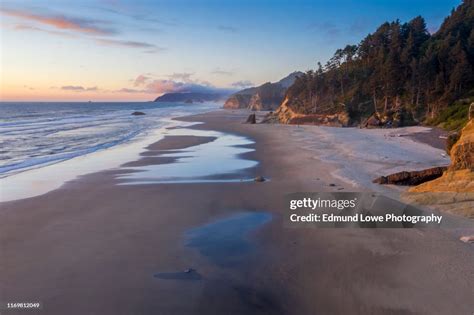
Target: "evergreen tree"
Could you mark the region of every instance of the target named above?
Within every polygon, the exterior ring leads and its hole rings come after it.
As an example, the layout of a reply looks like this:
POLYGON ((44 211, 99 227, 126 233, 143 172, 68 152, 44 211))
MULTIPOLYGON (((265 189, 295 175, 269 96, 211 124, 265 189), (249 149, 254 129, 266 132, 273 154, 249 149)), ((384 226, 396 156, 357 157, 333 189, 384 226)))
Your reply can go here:
POLYGON ((339 111, 342 103, 355 119, 365 117, 375 112, 379 114, 389 114, 395 110, 400 110, 411 113, 414 119, 422 120, 438 115, 440 111, 474 89, 474 0, 466 0, 446 18, 438 31, 431 36, 427 30, 425 21, 420 15, 403 25, 398 21, 383 23, 374 33, 370 34, 357 45, 348 45, 342 49, 338 49, 323 68, 319 62, 317 71, 309 71, 296 80, 288 90, 289 105, 297 112, 306 113, 334 113, 339 111))

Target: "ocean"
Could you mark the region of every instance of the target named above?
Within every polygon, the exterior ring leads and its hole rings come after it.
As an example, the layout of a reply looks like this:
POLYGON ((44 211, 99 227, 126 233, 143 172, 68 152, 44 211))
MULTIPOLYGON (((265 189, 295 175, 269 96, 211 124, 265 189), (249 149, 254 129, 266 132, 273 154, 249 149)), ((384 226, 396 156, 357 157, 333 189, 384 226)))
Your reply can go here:
POLYGON ((218 108, 218 104, 194 104, 139 102, 108 103, 90 102, 85 103, 73 102, 35 102, 31 103, 7 102, 0 102, 0 179, 23 171, 48 165, 114 147, 133 140, 155 129, 164 127, 169 124, 171 118, 204 112, 218 108), (135 116, 130 114, 135 111, 142 111, 147 115, 135 116))

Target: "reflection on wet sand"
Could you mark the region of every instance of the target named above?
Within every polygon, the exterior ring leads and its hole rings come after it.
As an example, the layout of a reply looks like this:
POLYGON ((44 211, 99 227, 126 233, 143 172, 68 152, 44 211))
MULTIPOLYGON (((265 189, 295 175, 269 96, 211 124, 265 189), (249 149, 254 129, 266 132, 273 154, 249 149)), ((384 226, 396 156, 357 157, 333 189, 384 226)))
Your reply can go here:
POLYGON ((216 131, 193 130, 185 128, 169 130, 165 139, 187 137, 206 138, 206 142, 179 149, 165 149, 152 151, 147 151, 147 155, 156 154, 164 163, 147 163, 145 159, 124 165, 129 170, 134 171, 119 175, 118 179, 123 180, 122 185, 168 183, 191 183, 214 182, 235 182, 253 180, 251 175, 242 173, 256 166, 259 162, 241 157, 245 154, 255 150, 246 146, 255 143, 244 137, 216 131))
POLYGON ((200 253, 205 256, 212 262, 222 267, 232 267, 242 262, 243 256, 248 253, 254 248, 254 244, 247 239, 249 233, 259 227, 271 220, 271 214, 264 212, 242 212, 234 215, 190 230, 186 235, 187 239, 186 246, 197 249, 200 253))

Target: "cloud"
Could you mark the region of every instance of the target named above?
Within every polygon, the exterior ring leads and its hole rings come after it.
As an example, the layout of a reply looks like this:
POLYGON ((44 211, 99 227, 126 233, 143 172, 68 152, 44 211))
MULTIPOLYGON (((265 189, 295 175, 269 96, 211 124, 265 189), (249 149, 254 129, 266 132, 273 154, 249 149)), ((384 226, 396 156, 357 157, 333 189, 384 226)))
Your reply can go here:
POLYGON ((67 30, 90 35, 112 35, 117 33, 117 31, 113 29, 104 27, 100 25, 105 23, 104 21, 66 16, 62 15, 52 15, 36 13, 26 11, 4 8, 0 8, 0 12, 6 15, 46 25, 63 30, 67 30))
POLYGON ((125 93, 147 93, 143 90, 140 90, 127 88, 124 88, 120 89, 114 92, 125 93))
POLYGON ((145 48, 150 49, 156 52, 164 50, 164 48, 156 46, 156 45, 144 42, 132 41, 125 40, 103 39, 96 39, 96 42, 102 45, 111 46, 115 46, 133 48, 145 48))
POLYGON ((109 46, 115 46, 136 49, 146 49, 142 52, 154 54, 166 50, 166 49, 150 43, 139 41, 102 38, 95 37, 99 35, 114 35, 118 33, 116 30, 103 28, 97 25, 105 22, 97 20, 87 19, 83 19, 61 16, 56 16, 36 14, 25 11, 16 10, 4 8, 0 8, 0 12, 10 16, 17 17, 32 22, 38 22, 44 25, 52 26, 62 31, 41 28, 35 25, 21 24, 16 25, 11 29, 18 31, 29 31, 42 32, 53 35, 74 38, 83 38, 87 40, 93 40, 100 45, 109 46), (77 33, 70 33, 66 31, 73 31, 77 33))
POLYGON ((182 92, 186 91, 186 86, 187 84, 183 82, 178 82, 171 80, 154 80, 146 85, 146 92, 149 93, 156 93, 158 94, 172 92, 182 92))
POLYGON ((84 91, 85 89, 84 87, 80 86, 62 86, 61 88, 62 90, 75 91, 84 91))
MULTIPOLYGON (((97 43, 101 45, 108 46, 116 46, 135 49, 146 49, 143 53, 157 53, 167 49, 156 46, 156 45, 144 42, 121 40, 109 39, 84 37, 88 40, 93 40, 97 43)), ((19 24, 12 28, 17 31, 27 31, 42 32, 58 36, 72 38, 80 38, 76 36, 76 35, 64 32, 44 29, 34 26, 19 24)))
POLYGON ((219 30, 224 32, 235 33, 238 31, 236 27, 224 25, 220 25, 216 28, 219 30))
POLYGON ((86 88, 82 86, 66 85, 68 86, 64 86, 60 87, 61 90, 70 91, 78 92, 89 91, 97 91, 99 90, 98 87, 90 87, 86 88))
POLYGON ((235 73, 233 71, 225 70, 219 68, 215 68, 212 72, 211 70, 211 74, 220 75, 231 76, 235 73))
POLYGON ((232 91, 228 89, 219 88, 212 85, 208 82, 181 82, 173 80, 161 79, 157 79, 147 82, 143 89, 137 89, 123 88, 116 91, 116 92, 127 93, 142 93, 153 94, 176 93, 188 93, 192 92, 196 93, 226 93, 232 91))
POLYGON ((139 86, 144 85, 149 79, 150 81, 150 77, 149 77, 145 75, 139 75, 134 81, 134 86, 139 86))
POLYGON ((71 38, 75 36, 72 34, 67 33, 58 31, 51 30, 47 30, 29 25, 18 24, 14 26, 13 29, 17 31, 27 31, 42 32, 47 33, 53 35, 64 37, 68 37, 71 38))
POLYGON ((118 93, 143 93, 152 94, 177 93, 227 93, 234 92, 234 89, 219 88, 213 85, 210 82, 191 78, 195 73, 183 72, 178 72, 165 76, 169 79, 153 79, 153 75, 150 73, 140 74, 132 81, 135 87, 136 88, 131 88, 125 87, 115 91, 118 93))
POLYGON ((248 80, 241 80, 243 81, 238 81, 231 84, 231 86, 239 88, 245 88, 254 86, 254 83, 248 80))
POLYGON ((191 90, 190 87, 191 84, 188 84, 183 82, 179 82, 171 80, 167 80, 163 79, 164 80, 152 80, 147 83, 144 81, 138 85, 146 85, 141 89, 121 88, 115 92, 128 93, 141 93, 156 94, 160 94, 172 92, 186 92, 191 90))
POLYGON ((188 92, 211 92, 219 90, 214 87, 207 82, 199 82, 201 83, 193 82, 182 82, 171 80, 154 80, 146 85, 146 91, 149 93, 158 93, 183 92, 181 93, 188 92))
MULTIPOLYGON (((175 19, 167 21, 165 20, 156 18, 153 14, 136 14, 130 13, 129 8, 119 8, 116 5, 115 8, 105 7, 96 7, 105 12, 120 16, 129 18, 139 22, 143 25, 143 22, 149 22, 153 24, 164 26, 178 26, 178 23, 175 19)), ((146 28, 149 30, 155 29, 157 28, 146 28)))
POLYGON ((173 80, 179 80, 190 83, 193 82, 195 82, 190 78, 195 74, 193 73, 188 73, 185 72, 181 73, 174 73, 170 75, 168 75, 169 78, 173 80))

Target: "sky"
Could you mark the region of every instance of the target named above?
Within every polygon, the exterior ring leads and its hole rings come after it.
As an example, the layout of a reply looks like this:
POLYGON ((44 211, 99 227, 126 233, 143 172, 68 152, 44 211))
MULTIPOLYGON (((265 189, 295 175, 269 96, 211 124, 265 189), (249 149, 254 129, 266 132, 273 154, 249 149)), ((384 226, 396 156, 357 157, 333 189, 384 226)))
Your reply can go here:
POLYGON ((194 0, 143 1, 139 0, 59 1, 0 1, 0 101, 149 101, 164 93, 192 91, 229 91, 279 80, 294 71, 304 71, 315 68, 318 61, 324 64, 338 48, 357 43, 384 22, 398 19, 404 23, 420 14, 425 18, 430 32, 435 32, 444 19, 462 0, 352 0, 274 1, 264 0, 245 1, 227 0, 202 1, 194 0))

